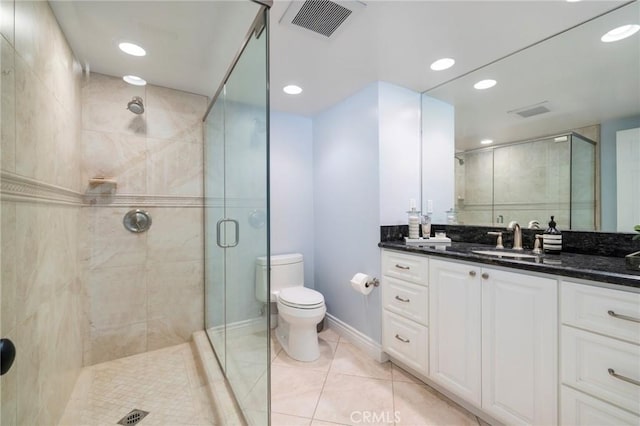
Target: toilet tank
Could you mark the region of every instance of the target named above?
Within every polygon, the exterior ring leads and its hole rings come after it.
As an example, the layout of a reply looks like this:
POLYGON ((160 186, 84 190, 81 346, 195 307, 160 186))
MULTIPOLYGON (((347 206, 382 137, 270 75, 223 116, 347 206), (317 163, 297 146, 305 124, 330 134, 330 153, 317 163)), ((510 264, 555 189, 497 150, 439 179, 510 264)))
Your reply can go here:
MULTIPOLYGON (((278 291, 283 288, 300 286, 301 288, 304 284, 304 274, 303 255, 298 253, 286 254, 271 256, 271 289, 270 302, 277 302, 273 292, 278 291)), ((259 301, 266 302, 266 293, 268 273, 267 266, 267 257, 258 257, 256 260, 256 297, 259 301)))

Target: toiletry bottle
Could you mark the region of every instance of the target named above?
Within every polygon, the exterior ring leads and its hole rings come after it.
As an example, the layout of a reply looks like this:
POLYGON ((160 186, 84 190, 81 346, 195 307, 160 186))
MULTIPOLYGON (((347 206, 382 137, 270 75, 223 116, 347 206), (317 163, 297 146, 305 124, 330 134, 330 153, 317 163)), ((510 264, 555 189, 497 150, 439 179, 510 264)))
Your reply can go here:
POLYGON ((430 238, 431 232, 431 218, 429 214, 427 214, 422 216, 422 222, 421 226, 422 232, 422 237, 426 239, 430 238))
POLYGON ((416 199, 410 199, 409 202, 408 221, 409 233, 409 239, 419 239, 419 232, 421 220, 420 219, 420 211, 416 209, 416 199))
POLYGON ((544 253, 549 254, 560 254, 562 249, 562 236, 561 232, 557 229, 556 224, 554 220, 554 216, 551 216, 551 220, 549 222, 549 227, 545 231, 543 235, 543 247, 544 253))

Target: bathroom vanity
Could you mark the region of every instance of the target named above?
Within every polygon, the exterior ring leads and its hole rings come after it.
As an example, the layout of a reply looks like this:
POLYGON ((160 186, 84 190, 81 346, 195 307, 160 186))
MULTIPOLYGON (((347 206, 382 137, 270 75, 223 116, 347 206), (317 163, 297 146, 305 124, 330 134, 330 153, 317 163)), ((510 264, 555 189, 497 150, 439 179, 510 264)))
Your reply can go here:
POLYGON ((626 272, 622 258, 567 253, 526 258, 511 258, 476 254, 479 244, 453 242, 449 247, 408 246, 401 242, 381 242, 383 349, 392 359, 434 387, 488 420, 509 424, 553 425, 604 424, 640 424, 640 273, 626 272))

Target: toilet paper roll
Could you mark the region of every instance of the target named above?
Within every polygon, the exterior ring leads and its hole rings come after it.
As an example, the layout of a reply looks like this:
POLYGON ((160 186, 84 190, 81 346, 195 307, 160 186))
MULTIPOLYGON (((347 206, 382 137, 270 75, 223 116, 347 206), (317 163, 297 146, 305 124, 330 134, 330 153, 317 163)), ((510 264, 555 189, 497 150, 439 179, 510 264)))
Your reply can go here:
POLYGON ((368 282, 372 281, 372 277, 363 273, 356 273, 353 277, 350 282, 353 289, 358 292, 364 295, 368 295, 373 289, 374 285, 367 286, 368 282))

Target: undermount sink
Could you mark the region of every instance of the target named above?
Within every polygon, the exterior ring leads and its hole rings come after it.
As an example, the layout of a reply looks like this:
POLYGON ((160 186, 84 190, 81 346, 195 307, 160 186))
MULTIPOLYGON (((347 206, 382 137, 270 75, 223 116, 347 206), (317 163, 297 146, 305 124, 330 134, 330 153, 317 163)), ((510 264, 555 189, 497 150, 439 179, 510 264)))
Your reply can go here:
POLYGON ((520 252, 507 251, 493 250, 472 250, 473 253, 478 254, 490 256, 500 257, 523 258, 536 258, 536 255, 528 254, 520 252))

